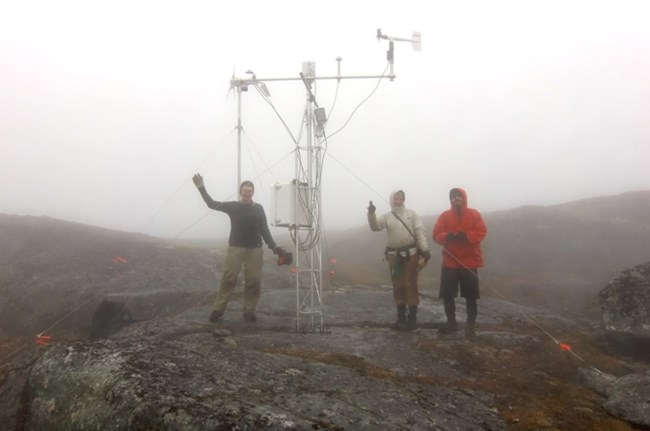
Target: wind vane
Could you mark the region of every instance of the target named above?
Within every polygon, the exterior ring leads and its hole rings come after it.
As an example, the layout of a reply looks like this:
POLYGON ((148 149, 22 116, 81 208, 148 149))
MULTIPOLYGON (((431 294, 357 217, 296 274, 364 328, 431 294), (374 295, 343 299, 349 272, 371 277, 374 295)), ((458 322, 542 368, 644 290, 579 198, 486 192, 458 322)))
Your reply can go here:
POLYGON ((411 43, 414 50, 420 52, 422 47, 421 37, 421 33, 417 31, 414 31, 412 36, 410 39, 391 36, 385 35, 382 33, 381 29, 377 29, 377 36, 378 42, 381 38, 389 41, 389 48, 387 52, 387 59, 390 65, 390 73, 389 75, 391 82, 394 78, 393 68, 394 62, 394 41, 412 42, 411 43))

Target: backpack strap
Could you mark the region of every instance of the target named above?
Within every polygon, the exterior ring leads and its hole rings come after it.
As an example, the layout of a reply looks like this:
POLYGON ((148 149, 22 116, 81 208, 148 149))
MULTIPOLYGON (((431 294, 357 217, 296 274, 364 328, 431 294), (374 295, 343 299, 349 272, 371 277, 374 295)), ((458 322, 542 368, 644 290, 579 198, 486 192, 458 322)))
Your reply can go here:
POLYGON ((401 223, 406 229, 413 238, 415 240, 416 246, 418 242, 416 237, 414 234, 400 217, 393 211, 390 212, 401 222, 401 223))

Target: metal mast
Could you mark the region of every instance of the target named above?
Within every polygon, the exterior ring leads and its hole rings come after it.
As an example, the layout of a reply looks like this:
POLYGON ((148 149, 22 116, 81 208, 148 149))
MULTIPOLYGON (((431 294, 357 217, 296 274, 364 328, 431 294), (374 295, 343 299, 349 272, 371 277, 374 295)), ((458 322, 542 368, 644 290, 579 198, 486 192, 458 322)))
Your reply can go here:
MULTIPOLYGON (((324 331, 324 315, 322 294, 323 268, 321 235, 322 237, 321 179, 324 151, 323 146, 326 117, 323 108, 319 108, 312 90, 315 79, 315 63, 305 61, 300 76, 307 90, 304 116, 305 136, 305 144, 298 143, 295 160, 295 176, 297 188, 294 208, 297 212, 305 209, 307 221, 304 225, 297 223, 293 226, 294 249, 296 258, 296 312, 295 327, 297 331, 324 331)), ((294 220, 299 220, 299 213, 294 220)))
POLYGON ((241 136, 242 132, 241 113, 241 92, 244 91, 242 86, 238 86, 237 89, 238 112, 237 123, 237 160, 237 175, 236 192, 235 196, 239 196, 239 189, 241 182, 241 136))

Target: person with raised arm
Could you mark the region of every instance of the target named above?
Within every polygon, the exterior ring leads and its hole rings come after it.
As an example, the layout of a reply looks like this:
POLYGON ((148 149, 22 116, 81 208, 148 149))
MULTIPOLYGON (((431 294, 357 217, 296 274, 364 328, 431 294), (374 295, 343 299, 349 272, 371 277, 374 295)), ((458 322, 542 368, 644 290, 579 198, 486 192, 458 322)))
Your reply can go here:
POLYGON ((209 208, 226 213, 230 217, 231 227, 227 252, 223 267, 223 272, 213 309, 209 317, 210 322, 218 322, 222 317, 236 285, 240 270, 244 268, 244 289, 243 318, 247 321, 253 322, 257 320, 255 312, 261 293, 261 278, 263 262, 262 240, 276 254, 283 252, 275 243, 270 233, 264 208, 259 204, 253 201, 254 185, 251 181, 242 181, 239 190, 239 201, 214 201, 207 192, 202 176, 198 173, 191 178, 209 208))
POLYGON ((391 193, 389 200, 392 210, 379 216, 376 215, 376 209, 371 200, 367 209, 367 217, 369 226, 372 231, 387 230, 387 242, 384 254, 387 261, 393 288, 393 296, 397 311, 397 320, 390 328, 397 330, 413 330, 416 326, 419 301, 418 273, 422 266, 420 260, 429 261, 430 253, 423 225, 420 218, 416 212, 404 206, 405 194, 403 190, 397 190, 391 193))

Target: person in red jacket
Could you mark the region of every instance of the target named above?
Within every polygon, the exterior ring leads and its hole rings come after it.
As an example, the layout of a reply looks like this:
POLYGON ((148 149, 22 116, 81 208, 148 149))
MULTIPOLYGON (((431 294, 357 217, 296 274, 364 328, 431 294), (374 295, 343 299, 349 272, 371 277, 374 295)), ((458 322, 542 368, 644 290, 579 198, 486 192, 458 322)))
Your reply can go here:
POLYGON ((467 321, 465 335, 471 337, 475 335, 474 327, 478 313, 477 301, 480 297, 478 268, 484 267, 481 244, 487 233, 487 229, 480 213, 476 210, 468 207, 466 191, 461 188, 452 188, 449 194, 451 208, 443 212, 436 221, 433 231, 433 240, 443 246, 442 255, 442 265, 439 297, 444 299, 444 307, 447 320, 446 324, 438 330, 442 333, 454 333, 457 329, 455 306, 455 297, 458 296, 459 286, 461 296, 466 299, 467 321))

